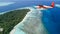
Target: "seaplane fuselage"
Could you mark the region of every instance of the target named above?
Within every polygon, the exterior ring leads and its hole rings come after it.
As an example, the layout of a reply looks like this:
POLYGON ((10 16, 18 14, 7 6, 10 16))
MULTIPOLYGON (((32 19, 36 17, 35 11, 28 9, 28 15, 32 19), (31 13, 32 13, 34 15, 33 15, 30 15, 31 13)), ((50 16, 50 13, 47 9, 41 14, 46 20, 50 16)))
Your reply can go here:
POLYGON ((39 9, 40 8, 54 8, 54 2, 52 2, 51 6, 41 5, 35 6, 39 9))

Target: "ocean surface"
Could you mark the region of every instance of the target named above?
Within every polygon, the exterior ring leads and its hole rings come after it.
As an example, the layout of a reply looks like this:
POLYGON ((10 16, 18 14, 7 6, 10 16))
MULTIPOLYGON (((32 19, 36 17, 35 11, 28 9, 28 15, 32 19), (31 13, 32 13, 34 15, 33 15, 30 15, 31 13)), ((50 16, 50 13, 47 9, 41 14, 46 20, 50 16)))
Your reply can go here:
MULTIPOLYGON (((42 16, 42 21, 44 25, 44 26, 50 33, 51 34, 60 34, 60 7, 56 6, 54 8, 45 10, 41 10, 43 17, 42 16)), ((24 7, 32 7, 38 5, 51 5, 51 2, 53 1, 20 1, 22 2, 17 2, 13 4, 8 6, 4 6, 0 7, 0 13, 2 13, 8 11, 13 10, 24 7)), ((59 4, 60 2, 59 1, 55 1, 55 4, 59 4)), ((35 12, 36 12, 36 11, 35 10, 35 12)), ((41 14, 40 13, 40 15, 41 15, 41 14)))
POLYGON ((54 7, 56 8, 45 10, 47 11, 43 11, 43 15, 42 20, 45 25, 45 26, 51 33, 52 34, 60 34, 60 8, 54 7))
POLYGON ((28 32, 31 32, 30 34, 32 34, 33 31, 33 34, 35 33, 36 34, 38 33, 38 34, 60 34, 60 13, 59 13, 60 8, 58 6, 55 6, 54 8, 51 9, 46 9, 46 10, 44 9, 43 10, 38 10, 35 7, 29 8, 32 9, 32 11, 28 12, 22 21, 16 25, 12 31, 15 30, 15 33, 14 34, 17 34, 18 33, 18 34, 26 34, 26 32, 24 30, 26 30, 27 28, 28 32), (33 28, 28 28, 32 26, 33 28), (34 30, 35 27, 37 28, 34 30), (26 27, 25 29, 23 28, 26 27), (32 32, 31 32, 32 29, 32 32), (58 9, 56 10, 56 9, 58 9), (38 31, 36 32, 36 31, 38 31), (49 31, 47 32, 47 31, 49 31), (33 9, 32 8, 33 8, 33 9), (36 30, 36 31, 35 30, 36 30), (39 33, 40 32, 40 33, 39 33), (42 33, 43 32, 43 33, 42 33))
MULTIPOLYGON (((13 4, 5 6, 0 6, 0 13, 5 12, 10 10, 19 9, 17 8, 27 7, 39 5, 51 5, 52 1, 20 1, 16 2, 13 4)), ((55 1, 54 0, 55 4, 59 4, 59 1, 55 1)))

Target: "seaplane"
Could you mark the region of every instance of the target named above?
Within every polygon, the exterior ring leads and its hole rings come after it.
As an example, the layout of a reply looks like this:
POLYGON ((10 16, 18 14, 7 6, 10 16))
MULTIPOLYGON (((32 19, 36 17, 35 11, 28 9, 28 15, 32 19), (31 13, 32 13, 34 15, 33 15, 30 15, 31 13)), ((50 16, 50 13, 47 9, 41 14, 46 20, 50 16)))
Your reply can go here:
POLYGON ((52 2, 51 6, 42 5, 34 6, 38 9, 42 9, 40 8, 45 9, 50 8, 54 8, 54 2, 52 2))

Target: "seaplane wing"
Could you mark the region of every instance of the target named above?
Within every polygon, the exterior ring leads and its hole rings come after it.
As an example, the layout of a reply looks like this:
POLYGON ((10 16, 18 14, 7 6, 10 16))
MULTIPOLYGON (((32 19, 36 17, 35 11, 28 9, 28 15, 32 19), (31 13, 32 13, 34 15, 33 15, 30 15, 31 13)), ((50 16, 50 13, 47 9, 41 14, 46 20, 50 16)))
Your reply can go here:
POLYGON ((52 2, 51 6, 42 5, 38 5, 37 8, 54 8, 54 2, 52 2))
POLYGON ((52 8, 54 7, 43 5, 44 7, 42 8, 52 8))

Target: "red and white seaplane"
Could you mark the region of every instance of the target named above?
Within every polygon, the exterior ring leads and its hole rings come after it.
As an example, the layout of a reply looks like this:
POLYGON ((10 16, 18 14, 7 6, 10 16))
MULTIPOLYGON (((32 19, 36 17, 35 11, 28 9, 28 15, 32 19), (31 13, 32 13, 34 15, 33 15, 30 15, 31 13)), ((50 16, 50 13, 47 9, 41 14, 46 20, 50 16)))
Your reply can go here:
POLYGON ((36 8, 40 9, 41 8, 54 8, 54 2, 52 2, 51 6, 41 5, 36 6, 36 8))

